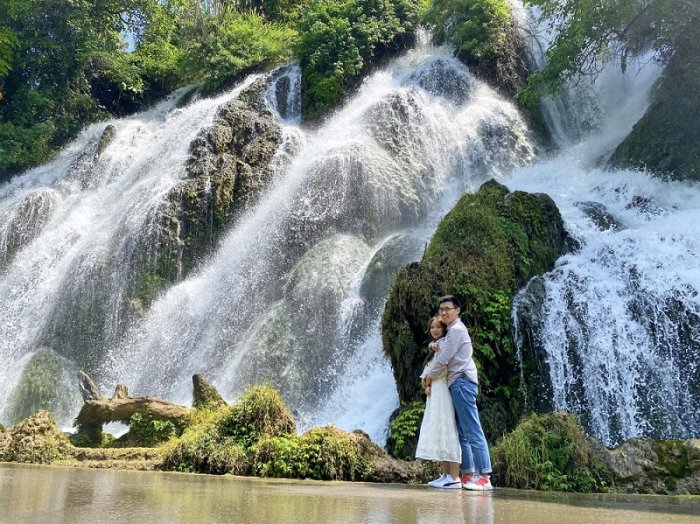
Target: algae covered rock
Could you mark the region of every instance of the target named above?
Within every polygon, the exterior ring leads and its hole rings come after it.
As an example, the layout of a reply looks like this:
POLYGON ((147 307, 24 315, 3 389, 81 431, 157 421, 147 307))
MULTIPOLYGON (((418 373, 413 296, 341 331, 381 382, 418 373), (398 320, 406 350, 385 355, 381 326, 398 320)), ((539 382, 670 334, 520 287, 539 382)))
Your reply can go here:
POLYGON ((219 407, 227 405, 225 401, 217 389, 210 384, 208 382, 201 374, 196 374, 192 376, 193 384, 193 407, 196 409, 207 408, 211 408, 215 409, 219 407))
POLYGON ((621 491, 632 493, 646 493, 676 495, 700 495, 700 440, 661 440, 645 437, 637 437, 626 441, 608 452, 605 457, 614 475, 617 488, 621 491))
POLYGON ((401 402, 409 403, 421 398, 419 377, 426 354, 429 337, 426 328, 428 318, 435 314, 440 296, 454 293, 464 302, 461 317, 470 331, 480 378, 481 420, 488 438, 493 441, 513 427, 522 410, 518 392, 520 376, 511 329, 511 310, 513 295, 533 277, 548 271, 565 251, 567 238, 558 209, 549 196, 512 192, 492 180, 482 185, 477 194, 465 194, 440 224, 420 262, 410 264, 398 272, 382 318, 382 337, 385 353, 390 358, 401 402))
POLYGON ((75 406, 79 405, 80 398, 75 383, 76 370, 70 361, 48 348, 42 348, 33 355, 27 364, 16 387, 8 400, 6 413, 10 423, 15 423, 41 410, 51 410, 61 420, 69 420, 74 416, 75 406))
POLYGON ((54 417, 50 412, 42 410, 12 427, 9 431, 0 436, 0 460, 11 462, 38 463, 48 464, 68 456, 73 448, 67 438, 57 427, 54 417))

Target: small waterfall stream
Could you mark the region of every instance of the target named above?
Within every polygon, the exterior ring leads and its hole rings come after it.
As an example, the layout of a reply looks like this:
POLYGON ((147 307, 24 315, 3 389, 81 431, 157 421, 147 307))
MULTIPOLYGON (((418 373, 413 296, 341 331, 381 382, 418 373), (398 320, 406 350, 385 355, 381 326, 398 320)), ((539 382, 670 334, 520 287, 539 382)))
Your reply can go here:
POLYGON ((651 435, 663 438, 697 438, 700 425, 700 271, 696 262, 700 247, 700 188, 697 184, 664 182, 648 173, 605 168, 601 165, 644 112, 661 70, 644 57, 624 74, 620 73, 619 64, 613 63, 598 76, 594 86, 576 87, 545 107, 560 149, 550 157, 514 172, 508 184, 512 189, 548 193, 559 206, 568 231, 580 247, 559 260, 554 270, 530 283, 515 300, 513 316, 520 351, 528 349, 545 362, 547 371, 540 377, 523 377, 535 381, 544 394, 539 407, 577 412, 586 428, 610 446, 636 435, 651 435), (524 348, 524 328, 531 329, 534 348, 524 348))

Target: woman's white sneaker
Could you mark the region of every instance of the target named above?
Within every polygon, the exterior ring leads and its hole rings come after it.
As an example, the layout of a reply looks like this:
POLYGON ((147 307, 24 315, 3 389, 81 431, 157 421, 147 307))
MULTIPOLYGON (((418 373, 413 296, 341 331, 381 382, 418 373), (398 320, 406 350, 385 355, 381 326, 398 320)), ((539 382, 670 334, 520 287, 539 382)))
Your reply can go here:
POLYGON ((439 476, 431 481, 428 482, 427 485, 432 487, 436 487, 437 484, 441 484, 445 479, 448 475, 444 473, 439 476))
POLYGON ((459 479, 455 480, 448 474, 442 484, 433 486, 433 487, 444 489, 461 489, 461 482, 459 479))

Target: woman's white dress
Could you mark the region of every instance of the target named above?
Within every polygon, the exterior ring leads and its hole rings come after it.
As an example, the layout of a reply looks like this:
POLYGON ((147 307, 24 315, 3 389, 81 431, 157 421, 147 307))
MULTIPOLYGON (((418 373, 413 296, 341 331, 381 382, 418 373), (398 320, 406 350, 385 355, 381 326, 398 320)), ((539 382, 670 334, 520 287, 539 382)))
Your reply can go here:
POLYGON ((456 424, 454 407, 447 384, 446 377, 432 379, 431 385, 431 393, 428 397, 422 422, 415 457, 437 461, 461 462, 461 451, 456 424))

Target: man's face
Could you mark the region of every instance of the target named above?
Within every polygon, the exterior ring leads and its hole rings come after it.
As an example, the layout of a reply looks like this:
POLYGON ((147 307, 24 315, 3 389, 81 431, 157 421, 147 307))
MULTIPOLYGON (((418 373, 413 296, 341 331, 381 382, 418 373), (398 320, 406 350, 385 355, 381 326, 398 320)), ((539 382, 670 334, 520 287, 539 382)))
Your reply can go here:
POLYGON ((442 321, 449 326, 452 322, 458 318, 460 312, 460 308, 455 307, 453 303, 449 301, 441 303, 439 307, 439 314, 442 321))

